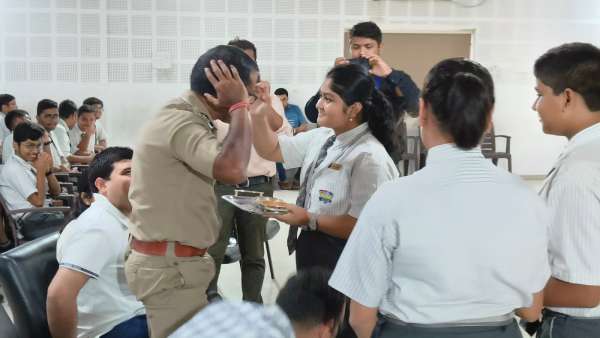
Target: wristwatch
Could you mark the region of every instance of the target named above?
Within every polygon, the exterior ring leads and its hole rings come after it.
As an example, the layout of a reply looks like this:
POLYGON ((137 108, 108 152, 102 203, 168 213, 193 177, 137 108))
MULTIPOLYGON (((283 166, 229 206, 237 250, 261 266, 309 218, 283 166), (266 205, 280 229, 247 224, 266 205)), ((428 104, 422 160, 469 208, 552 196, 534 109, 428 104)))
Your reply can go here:
POLYGON ((308 228, 307 230, 313 231, 317 231, 318 229, 318 215, 314 213, 310 213, 310 212, 308 213, 309 221, 307 226, 308 228))

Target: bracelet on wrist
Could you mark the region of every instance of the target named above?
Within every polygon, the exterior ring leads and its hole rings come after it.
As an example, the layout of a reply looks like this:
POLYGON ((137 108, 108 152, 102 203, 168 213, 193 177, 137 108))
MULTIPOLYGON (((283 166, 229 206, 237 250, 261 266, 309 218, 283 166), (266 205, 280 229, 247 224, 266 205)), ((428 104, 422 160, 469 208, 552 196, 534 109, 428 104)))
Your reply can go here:
POLYGON ((230 114, 232 111, 243 108, 247 108, 249 105, 248 101, 241 101, 239 102, 234 104, 230 106, 228 110, 230 114))

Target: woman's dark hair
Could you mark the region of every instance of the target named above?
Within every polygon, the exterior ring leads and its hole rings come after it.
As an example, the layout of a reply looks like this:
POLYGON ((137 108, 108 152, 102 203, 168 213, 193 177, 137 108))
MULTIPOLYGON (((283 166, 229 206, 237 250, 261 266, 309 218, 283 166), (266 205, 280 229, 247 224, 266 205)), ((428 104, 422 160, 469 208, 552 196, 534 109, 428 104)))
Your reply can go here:
POLYGON ((252 71, 258 71, 258 67, 255 61, 246 54, 238 47, 219 45, 209 50, 199 57, 191 72, 190 85, 191 90, 199 94, 207 93, 216 96, 216 91, 206 76, 204 69, 210 67, 210 60, 221 60, 227 65, 234 66, 237 70, 241 79, 247 87, 250 83, 250 75, 252 71))
POLYGON ((391 104, 379 90, 375 88, 375 84, 372 78, 361 66, 353 64, 337 65, 329 71, 326 77, 331 80, 331 87, 332 91, 339 95, 347 106, 357 102, 361 103, 363 107, 361 114, 362 118, 362 122, 367 122, 368 126, 372 133, 382 144, 388 153, 394 153, 398 145, 395 128, 397 121, 397 116, 393 111, 391 104))
POLYGON ((428 73, 422 93, 422 98, 437 119, 441 130, 452 136, 454 142, 459 148, 466 149, 474 148, 479 144, 488 124, 495 101, 493 80, 487 69, 478 63, 460 58, 453 58, 444 60, 435 65, 428 73))
POLYGON ((314 267, 300 271, 294 276, 290 277, 277 296, 276 303, 283 311, 294 325, 301 325, 309 328, 328 323, 333 319, 334 327, 338 325, 344 308, 345 296, 328 285, 331 272, 321 267, 314 267))
POLYGON ((19 144, 28 140, 37 141, 41 139, 45 132, 45 129, 39 124, 28 121, 24 121, 15 127, 13 133, 13 138, 15 143, 19 144))

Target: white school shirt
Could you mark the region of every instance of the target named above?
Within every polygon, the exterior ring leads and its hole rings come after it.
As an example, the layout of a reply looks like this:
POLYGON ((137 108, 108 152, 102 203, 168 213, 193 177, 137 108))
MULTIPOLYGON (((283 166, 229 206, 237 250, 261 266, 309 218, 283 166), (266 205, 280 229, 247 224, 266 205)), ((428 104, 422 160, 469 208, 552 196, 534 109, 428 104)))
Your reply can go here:
POLYGON ((69 136, 69 129, 66 123, 61 119, 55 130, 53 130, 55 136, 52 141, 58 146, 62 153, 65 158, 71 155, 71 148, 69 136))
MULTIPOLYGON (((78 151, 77 147, 82 138, 81 136, 82 132, 77 123, 72 129, 68 131, 71 148, 71 153, 74 154, 78 151)), ((89 142, 87 148, 86 147, 87 152, 94 153, 94 146, 103 140, 106 140, 106 135, 101 133, 101 129, 96 129, 96 133, 90 137, 89 142)))
MULTIPOLYGON (((549 251, 552 276, 560 280, 576 284, 600 286, 600 122, 578 133, 570 140, 541 189, 540 194, 547 202, 552 212, 552 221, 550 229, 550 240, 549 251)), ((600 317, 600 306, 593 308, 549 308, 555 311, 573 316, 588 317, 600 317)))
POLYGON ((2 159, 4 164, 6 164, 10 158, 14 155, 13 138, 13 133, 9 131, 9 132, 4 139, 2 146, 2 159))
MULTIPOLYGON (((306 208, 309 212, 326 215, 348 215, 358 218, 363 207, 370 197, 381 184, 395 178, 399 175, 396 167, 383 146, 371 133, 366 123, 338 136, 320 166, 313 170, 313 184, 307 187, 306 208)), ((308 167, 316 160, 322 147, 330 136, 334 135, 333 130, 328 128, 318 128, 292 136, 279 135, 278 139, 285 167, 290 168, 302 167, 301 182, 305 180, 308 167)))
POLYGON ((56 129, 49 132, 49 136, 51 141, 50 148, 53 163, 53 167, 57 167, 61 166, 65 161, 66 163, 66 158, 59 146, 57 142, 58 138, 55 132, 56 129))
POLYGON ((518 178, 494 166, 483 157, 479 147, 464 151, 451 144, 446 144, 429 149, 426 167, 412 175, 384 184, 367 203, 351 235, 328 284, 366 307, 377 307, 381 313, 409 323, 436 324, 488 318, 506 315, 521 307, 532 305, 533 295, 543 289, 550 275, 547 251, 549 213, 542 200, 518 178))
POLYGON ((145 312, 143 304, 137 300, 128 287, 124 271, 124 261, 126 252, 128 248, 128 218, 109 202, 107 198, 99 194, 94 194, 95 202, 76 219, 70 222, 58 238, 56 255, 59 266, 82 273, 90 277, 81 290, 77 298, 77 334, 79 338, 97 337, 103 335, 119 324, 145 312))
POLYGON ((3 141, 6 137, 7 135, 11 133, 11 132, 8 128, 5 123, 5 118, 6 114, 0 112, 0 141, 3 141))
MULTIPOLYGON (((0 172, 0 192, 7 203, 7 207, 11 210, 31 208, 35 207, 26 199, 37 191, 36 182, 36 170, 31 164, 14 153, 0 172)), ((17 219, 21 215, 12 215, 17 219)), ((46 201, 43 206, 49 206, 46 201)), ((48 190, 46 180, 46 191, 48 190)))

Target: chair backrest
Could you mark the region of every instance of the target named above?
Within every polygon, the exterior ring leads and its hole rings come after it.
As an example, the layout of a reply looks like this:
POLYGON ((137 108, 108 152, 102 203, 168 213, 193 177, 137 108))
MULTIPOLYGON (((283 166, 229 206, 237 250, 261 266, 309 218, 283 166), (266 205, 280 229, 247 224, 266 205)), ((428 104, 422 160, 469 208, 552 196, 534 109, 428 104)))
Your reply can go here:
POLYGON ((492 127, 489 132, 486 132, 483 137, 481 144, 481 149, 482 153, 487 154, 495 153, 496 151, 495 135, 494 128, 492 127))
POLYGON ((19 244, 18 235, 16 224, 16 222, 12 216, 8 214, 8 210, 7 203, 1 193, 0 195, 0 213, 1 221, 3 222, 5 231, 9 228, 12 235, 13 242, 15 246, 19 244))
POLYGON ((24 244, 0 255, 0 281, 12 312, 15 324, 19 337, 51 338, 47 322, 46 309, 46 299, 48 287, 58 268, 58 264, 56 260, 56 246, 59 234, 53 233, 24 244))

